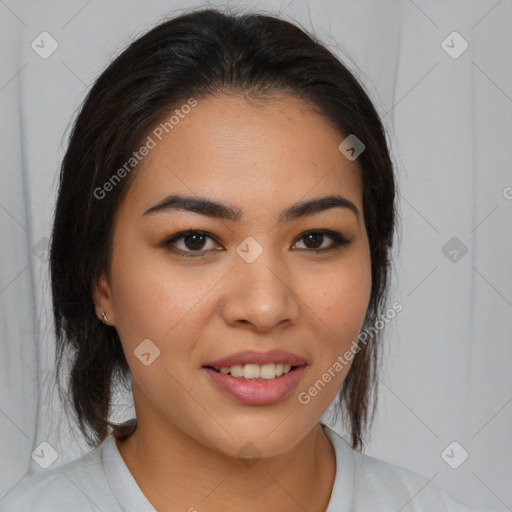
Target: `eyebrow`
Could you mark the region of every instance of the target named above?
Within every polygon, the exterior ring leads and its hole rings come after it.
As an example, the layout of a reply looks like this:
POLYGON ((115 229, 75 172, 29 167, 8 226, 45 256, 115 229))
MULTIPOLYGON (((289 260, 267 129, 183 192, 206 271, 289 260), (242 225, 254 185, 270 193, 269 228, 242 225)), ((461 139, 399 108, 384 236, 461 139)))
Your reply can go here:
MULTIPOLYGON (((236 222, 243 220, 243 213, 239 208, 219 203, 203 197, 175 195, 170 195, 145 211, 143 216, 159 213, 171 213, 176 210, 188 211, 210 217, 228 220, 236 222)), ((347 209, 353 212, 358 220, 360 214, 358 209, 353 202, 339 195, 330 195, 327 196, 303 202, 298 202, 289 207, 282 212, 279 218, 279 222, 289 222, 298 218, 319 213, 335 207, 340 208, 347 209)))

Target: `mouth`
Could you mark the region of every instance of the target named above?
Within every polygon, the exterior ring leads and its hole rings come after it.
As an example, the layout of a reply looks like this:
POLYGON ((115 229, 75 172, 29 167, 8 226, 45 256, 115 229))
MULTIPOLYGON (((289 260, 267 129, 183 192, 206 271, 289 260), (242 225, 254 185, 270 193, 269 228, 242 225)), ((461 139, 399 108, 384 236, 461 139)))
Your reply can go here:
MULTIPOLYGON (((279 349, 274 349, 263 352, 255 350, 246 350, 226 356, 214 361, 208 361, 203 365, 220 371, 225 368, 242 367, 250 365, 264 367, 272 364, 278 367, 278 373, 281 369, 281 364, 283 368, 288 365, 287 371, 294 367, 307 363, 307 361, 303 356, 279 349)), ((263 373, 270 372, 271 368, 265 368, 263 373)), ((252 371, 256 371, 253 367, 252 371)))
POLYGON ((247 350, 229 355, 218 360, 206 362, 201 369, 208 376, 208 381, 215 389, 239 404, 248 405, 269 405, 283 400, 290 395, 301 379, 309 363, 305 358, 299 355, 279 349, 275 349, 264 352, 253 350, 247 350))
POLYGON ((281 363, 262 365, 249 364, 218 368, 211 366, 203 366, 202 369, 208 378, 208 382, 212 385, 214 389, 238 404, 250 406, 275 404, 285 400, 293 391, 302 379, 308 365, 306 363, 294 366, 282 364, 282 373, 278 375, 281 363))
POLYGON ((262 365, 251 363, 246 363, 248 364, 229 366, 220 366, 216 367, 212 366, 203 366, 203 368, 207 368, 221 374, 230 376, 241 380, 263 382, 282 378, 286 375, 302 366, 306 364, 292 365, 288 363, 269 363, 262 365))

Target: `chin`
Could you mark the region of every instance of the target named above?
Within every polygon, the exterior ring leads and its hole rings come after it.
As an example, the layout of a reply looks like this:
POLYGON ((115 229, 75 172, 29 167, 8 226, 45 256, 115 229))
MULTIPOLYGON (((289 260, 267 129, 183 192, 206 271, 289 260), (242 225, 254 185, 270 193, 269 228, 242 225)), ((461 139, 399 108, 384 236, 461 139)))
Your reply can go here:
POLYGON ((319 420, 310 420, 298 421, 296 413, 285 412, 280 414, 273 413, 263 419, 260 413, 259 420, 252 414, 247 417, 239 416, 232 421, 223 421, 220 425, 214 420, 205 425, 206 431, 198 432, 199 436, 198 441, 223 454, 234 457, 266 458, 282 455, 290 450, 306 436, 315 426, 319 420))

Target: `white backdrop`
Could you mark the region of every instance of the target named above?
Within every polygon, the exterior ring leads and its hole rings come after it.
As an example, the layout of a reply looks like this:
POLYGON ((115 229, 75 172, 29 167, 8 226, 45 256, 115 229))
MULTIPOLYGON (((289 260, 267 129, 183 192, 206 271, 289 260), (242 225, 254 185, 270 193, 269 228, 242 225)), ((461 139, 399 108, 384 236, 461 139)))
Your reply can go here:
MULTIPOLYGON (((318 34, 360 76, 385 121, 396 164, 400 191, 401 235, 391 298, 404 306, 387 331, 384 367, 381 374, 378 414, 366 453, 413 470, 439 484, 460 501, 485 510, 512 510, 512 373, 509 368, 512 361, 512 184, 512 2, 508 0, 425 0, 369 1, 306 0, 291 2, 230 2, 234 6, 279 12, 318 34)), ((54 342, 51 322, 47 264, 47 247, 55 198, 56 177, 70 120, 94 79, 126 43, 165 16, 195 5, 225 6, 216 2, 57 0, 46 1, 0 0, 0 241, 1 356, 0 361, 0 497, 26 473, 42 471, 40 453, 50 462, 53 448, 57 457, 51 467, 67 462, 87 450, 86 444, 70 432, 51 386, 54 342), (45 59, 39 55, 52 49, 50 44, 41 45, 41 32, 48 32, 59 47, 45 59)))

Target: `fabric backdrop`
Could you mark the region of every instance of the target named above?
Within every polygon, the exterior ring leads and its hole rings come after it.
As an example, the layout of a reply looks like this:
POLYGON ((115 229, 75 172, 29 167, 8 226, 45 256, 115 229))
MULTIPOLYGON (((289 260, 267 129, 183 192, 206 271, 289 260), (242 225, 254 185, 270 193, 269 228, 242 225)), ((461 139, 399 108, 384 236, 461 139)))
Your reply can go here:
MULTIPOLYGON (((391 303, 398 300, 404 308, 387 326, 385 357, 379 385, 380 400, 373 435, 365 451, 371 455, 419 472, 443 487, 457 499, 476 508, 512 510, 512 428, 512 342, 512 173, 510 141, 512 130, 512 2, 508 0, 427 0, 369 1, 302 0, 293 2, 230 2, 229 7, 276 11, 317 34, 361 78, 385 122, 398 176, 401 223, 400 250, 396 249, 391 303)), ((46 0, 0 0, 0 177, 0 268, 1 348, 0 369, 0 497, 27 472, 38 472, 67 462, 89 449, 67 422, 52 386, 54 345, 47 267, 47 253, 59 166, 71 120, 90 85, 107 64, 128 42, 161 19, 196 5, 226 6, 216 2, 200 3, 147 0, 46 0)), ((120 396, 118 418, 131 417, 130 397, 120 396)), ((343 429, 326 413, 325 420, 343 435, 343 429)))

